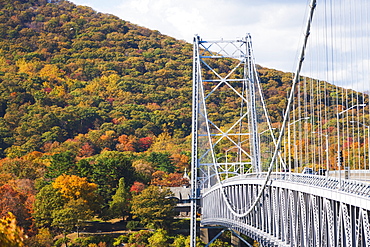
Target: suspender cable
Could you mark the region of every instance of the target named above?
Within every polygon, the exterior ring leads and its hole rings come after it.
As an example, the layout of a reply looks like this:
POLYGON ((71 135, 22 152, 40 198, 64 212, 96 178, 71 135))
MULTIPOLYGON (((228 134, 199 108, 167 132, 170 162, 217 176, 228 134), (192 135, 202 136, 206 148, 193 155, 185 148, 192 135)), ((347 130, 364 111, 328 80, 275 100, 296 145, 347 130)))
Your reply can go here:
POLYGON ((269 180, 272 171, 274 166, 275 161, 279 154, 279 148, 281 144, 282 138, 284 134, 287 122, 288 122, 289 114, 294 97, 294 93, 296 88, 297 83, 298 83, 300 78, 300 74, 302 67, 304 59, 309 36, 314 13, 316 6, 316 0, 312 0, 310 6, 310 11, 307 23, 303 44, 301 51, 299 60, 293 82, 284 117, 282 127, 280 131, 276 146, 269 168, 266 178, 256 198, 247 212, 241 214, 236 212, 233 209, 229 203, 226 203, 227 207, 235 216, 240 217, 244 217, 252 212, 262 196, 269 180))

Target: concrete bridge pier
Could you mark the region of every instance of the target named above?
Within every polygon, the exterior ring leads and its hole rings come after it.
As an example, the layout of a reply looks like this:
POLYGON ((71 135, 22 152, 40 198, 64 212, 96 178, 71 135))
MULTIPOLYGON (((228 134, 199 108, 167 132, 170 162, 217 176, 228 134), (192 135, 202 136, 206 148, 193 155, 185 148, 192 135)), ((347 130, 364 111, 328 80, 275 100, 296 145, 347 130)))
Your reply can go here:
POLYGON ((200 237, 201 241, 207 244, 219 234, 226 229, 224 227, 212 226, 209 227, 201 227, 200 230, 200 237))
MULTIPOLYGON (((231 234, 231 245, 234 247, 242 247, 246 246, 246 245, 242 243, 242 242, 235 234, 231 234)), ((240 233, 235 231, 236 233, 240 235, 240 233)))

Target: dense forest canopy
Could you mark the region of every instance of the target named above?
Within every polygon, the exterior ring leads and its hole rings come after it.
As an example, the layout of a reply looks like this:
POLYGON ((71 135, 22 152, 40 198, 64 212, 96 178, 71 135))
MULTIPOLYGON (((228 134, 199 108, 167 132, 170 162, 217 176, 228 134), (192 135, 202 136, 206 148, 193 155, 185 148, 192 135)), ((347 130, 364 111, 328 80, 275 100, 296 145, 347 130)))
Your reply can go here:
POLYGON ((131 135, 141 138, 151 135, 157 136, 164 131, 182 138, 189 134, 190 117, 189 104, 189 90, 191 74, 191 45, 121 20, 114 16, 98 13, 87 7, 75 5, 67 1, 59 1, 55 3, 48 3, 44 1, 2 1, 0 14, 1 70, 1 100, 0 104, 2 151, 2 155, 11 154, 18 156, 33 151, 42 149, 44 145, 53 142, 61 143, 80 134, 85 134, 92 130, 113 131, 116 136, 131 135), (8 149, 13 146, 14 153, 8 149))

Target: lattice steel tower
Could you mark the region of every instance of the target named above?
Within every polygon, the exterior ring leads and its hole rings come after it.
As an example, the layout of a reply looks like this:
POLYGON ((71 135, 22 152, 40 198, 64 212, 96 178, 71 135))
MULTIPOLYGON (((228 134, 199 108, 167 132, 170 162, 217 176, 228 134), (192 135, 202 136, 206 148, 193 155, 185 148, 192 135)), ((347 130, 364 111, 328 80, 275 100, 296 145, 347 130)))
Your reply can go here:
POLYGON ((194 37, 193 71, 193 91, 192 166, 192 185, 191 237, 192 241, 191 246, 195 247, 196 225, 197 202, 200 197, 200 192, 229 177, 252 172, 259 173, 267 170, 269 160, 261 155, 261 149, 265 150, 268 144, 261 144, 260 140, 263 135, 269 134, 273 137, 271 126, 263 99, 253 55, 251 38, 249 34, 245 38, 231 41, 224 40, 214 41, 204 41, 198 36, 194 37))

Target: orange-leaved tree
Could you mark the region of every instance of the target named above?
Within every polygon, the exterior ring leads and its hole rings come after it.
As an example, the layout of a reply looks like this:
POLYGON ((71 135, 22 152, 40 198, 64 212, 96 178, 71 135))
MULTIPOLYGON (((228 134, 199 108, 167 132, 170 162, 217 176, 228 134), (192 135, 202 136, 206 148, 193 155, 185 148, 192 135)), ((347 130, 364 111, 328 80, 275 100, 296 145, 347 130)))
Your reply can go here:
POLYGON ((151 183, 153 185, 169 187, 189 186, 190 185, 189 180, 188 178, 184 178, 182 173, 168 173, 161 171, 157 171, 152 174, 152 178, 151 183))

